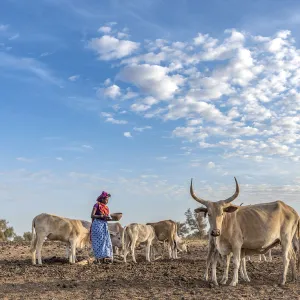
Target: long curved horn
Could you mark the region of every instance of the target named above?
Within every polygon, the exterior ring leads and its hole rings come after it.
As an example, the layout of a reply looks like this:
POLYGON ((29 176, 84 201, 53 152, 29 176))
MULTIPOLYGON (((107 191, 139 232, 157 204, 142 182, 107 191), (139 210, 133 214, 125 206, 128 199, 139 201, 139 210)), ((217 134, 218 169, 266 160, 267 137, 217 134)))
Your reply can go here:
POLYGON ((191 179, 190 189, 190 193, 193 198, 198 202, 207 207, 207 201, 197 197, 194 192, 193 189, 193 179, 191 179))
POLYGON ((236 190, 234 194, 232 194, 234 195, 230 197, 222 201, 226 202, 224 203, 229 203, 231 202, 238 197, 239 193, 239 186, 237 181, 235 177, 234 178, 236 185, 236 190))

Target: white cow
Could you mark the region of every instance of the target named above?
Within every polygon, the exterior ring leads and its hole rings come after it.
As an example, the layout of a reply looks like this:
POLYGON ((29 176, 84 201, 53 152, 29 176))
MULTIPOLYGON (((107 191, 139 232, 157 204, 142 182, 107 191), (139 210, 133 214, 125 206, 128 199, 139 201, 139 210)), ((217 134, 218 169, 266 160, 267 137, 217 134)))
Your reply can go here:
POLYGON ((75 263, 76 259, 76 248, 82 248, 90 243, 90 233, 89 229, 85 228, 80 220, 76 220, 57 216, 49 214, 43 213, 34 218, 32 222, 32 241, 31 246, 32 260, 32 264, 36 265, 36 253, 38 260, 38 264, 42 265, 41 252, 42 246, 46 238, 49 240, 61 241, 65 243, 71 247, 71 254, 69 257, 69 263, 75 263))
POLYGON ((149 263, 150 261, 150 249, 152 244, 158 243, 153 226, 141 224, 132 223, 125 227, 124 231, 123 232, 122 241, 124 256, 124 260, 125 264, 127 261, 127 257, 129 250, 131 251, 133 262, 137 263, 136 262, 135 253, 135 249, 136 245, 142 243, 146 242, 147 243, 146 250, 146 259, 149 263))

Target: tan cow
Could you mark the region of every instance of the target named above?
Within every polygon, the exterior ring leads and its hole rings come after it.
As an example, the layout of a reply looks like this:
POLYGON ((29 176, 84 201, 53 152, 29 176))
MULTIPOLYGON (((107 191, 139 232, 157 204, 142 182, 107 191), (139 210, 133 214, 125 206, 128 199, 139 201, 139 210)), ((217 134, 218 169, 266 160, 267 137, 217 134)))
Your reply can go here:
POLYGON ((81 220, 75 220, 44 213, 42 213, 34 218, 32 222, 32 241, 31 246, 32 260, 32 264, 36 265, 36 255, 37 253, 38 264, 42 265, 41 252, 42 246, 46 238, 49 240, 61 241, 65 243, 71 247, 71 254, 69 257, 69 263, 75 263, 76 259, 76 248, 82 248, 90 243, 90 230, 83 226, 81 220))
POLYGON ((154 228, 152 226, 148 225, 133 223, 125 227, 124 232, 123 230, 122 242, 124 257, 124 261, 126 264, 127 260, 127 256, 130 249, 131 251, 132 258, 135 263, 136 263, 135 252, 136 245, 141 243, 145 243, 147 244, 146 249, 146 259, 149 263, 150 261, 150 249, 152 245, 158 243, 157 238, 155 234, 154 228))
MULTIPOLYGON (((239 195, 239 186, 235 177, 236 187, 235 194, 227 199, 214 202, 202 199, 196 196, 193 190, 192 180, 191 182, 190 191, 191 196, 198 202, 205 206, 200 209, 208 215, 210 226, 210 232, 217 250, 221 255, 228 257, 232 251, 234 266, 234 275, 230 285, 235 287, 238 282, 238 273, 243 249, 247 251, 248 255, 257 254, 263 254, 266 249, 270 249, 280 242, 282 248, 283 264, 283 274, 281 284, 284 285, 286 281, 286 277, 290 260, 292 260, 293 279, 296 280, 296 266, 295 255, 291 255, 291 251, 294 252, 292 248, 292 239, 296 232, 298 225, 298 215, 296 211, 285 203, 281 201, 259 204, 248 206, 235 206, 230 203, 239 195)), ((217 282, 214 269, 213 276, 213 281, 217 282)), ((216 268, 215 261, 212 268, 216 268)))
POLYGON ((177 232, 177 223, 171 220, 163 220, 165 221, 161 221, 153 223, 147 223, 147 225, 150 225, 154 227, 155 233, 159 241, 164 242, 166 241, 168 244, 169 256, 170 260, 171 258, 176 259, 177 257, 177 250, 184 252, 187 252, 187 248, 186 243, 182 238, 178 237, 177 232))

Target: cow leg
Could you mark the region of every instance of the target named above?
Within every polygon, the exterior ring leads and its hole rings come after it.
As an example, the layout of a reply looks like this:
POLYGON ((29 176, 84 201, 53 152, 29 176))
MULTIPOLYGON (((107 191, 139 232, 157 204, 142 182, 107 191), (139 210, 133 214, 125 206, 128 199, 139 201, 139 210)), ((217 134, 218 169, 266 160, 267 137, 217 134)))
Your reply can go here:
POLYGON ((233 249, 233 257, 234 269, 234 273, 233 278, 230 284, 230 286, 236 286, 238 282, 238 274, 240 265, 241 255, 241 248, 239 247, 237 247, 233 249))
POLYGON ((42 247, 45 239, 44 235, 43 237, 39 237, 37 238, 36 249, 37 257, 39 266, 40 265, 42 265, 41 253, 42 247))
POLYGON ((270 248, 269 253, 269 261, 272 261, 272 252, 270 248))
POLYGON ((173 258, 172 251, 172 247, 170 241, 169 244, 168 248, 169 252, 169 259, 172 259, 173 258))
POLYGON ((34 241, 33 239, 31 249, 32 257, 32 264, 35 265, 36 265, 36 251, 37 243, 37 239, 36 235, 34 236, 33 237, 34 241))
POLYGON ((206 270, 204 276, 204 280, 208 281, 209 277, 208 275, 209 269, 212 259, 212 258, 214 254, 214 249, 209 241, 208 253, 206 261, 206 270))
POLYGON ((36 265, 36 251, 34 248, 32 251, 32 264, 35 265, 36 265))
POLYGON ((241 276, 244 281, 249 282, 250 282, 250 280, 247 273, 246 266, 246 260, 244 256, 241 260, 241 276))
POLYGON ((292 281, 296 281, 297 279, 297 270, 296 261, 297 263, 296 255, 295 251, 294 251, 291 246, 291 248, 289 253, 290 261, 291 259, 292 271, 292 281))
POLYGON ((136 240, 133 240, 131 244, 131 249, 132 259, 134 263, 138 263, 136 261, 135 254, 135 250, 136 240))
POLYGON ((224 285, 225 284, 227 283, 228 277, 229 268, 231 255, 226 255, 226 257, 223 257, 223 262, 225 261, 224 271, 222 279, 220 283, 224 285))
POLYGON ((286 278, 288 270, 290 259, 289 253, 291 245, 292 244, 290 240, 286 237, 283 237, 285 238, 281 241, 282 247, 283 265, 283 274, 282 278, 281 285, 285 285, 286 281, 286 278))
POLYGON ((126 246, 125 244, 123 256, 125 264, 127 262, 128 248, 127 244, 126 246))
POLYGON ((178 254, 177 249, 177 247, 175 243, 173 243, 173 257, 174 259, 178 259, 178 255, 176 254, 178 254))
POLYGON ((152 241, 147 240, 149 241, 147 241, 146 252, 146 260, 149 262, 151 262, 150 257, 150 250, 152 241))
POLYGON ((69 248, 70 247, 68 243, 66 246, 66 258, 69 259, 69 256, 70 254, 69 251, 70 253, 69 248))
POLYGON ((260 254, 259 257, 259 261, 262 261, 262 257, 265 262, 267 261, 265 254, 264 256, 264 254, 260 254))
POLYGON ((69 259, 69 261, 71 264, 76 263, 76 241, 72 240, 71 242, 70 240, 71 253, 69 259))
POLYGON ((217 255, 218 255, 220 254, 216 251, 215 251, 213 256, 212 267, 212 283, 216 286, 218 286, 217 278, 216 273, 217 261, 218 263, 217 255))

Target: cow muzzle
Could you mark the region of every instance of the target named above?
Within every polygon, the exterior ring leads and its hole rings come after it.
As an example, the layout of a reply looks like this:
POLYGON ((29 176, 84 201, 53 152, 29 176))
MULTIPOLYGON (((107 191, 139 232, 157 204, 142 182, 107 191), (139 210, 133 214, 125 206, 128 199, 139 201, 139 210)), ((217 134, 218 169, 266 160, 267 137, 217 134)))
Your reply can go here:
POLYGON ((220 236, 220 230, 219 229, 215 229, 211 231, 211 236, 216 237, 220 236))

